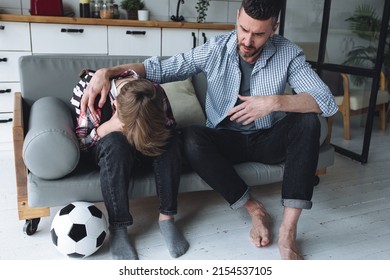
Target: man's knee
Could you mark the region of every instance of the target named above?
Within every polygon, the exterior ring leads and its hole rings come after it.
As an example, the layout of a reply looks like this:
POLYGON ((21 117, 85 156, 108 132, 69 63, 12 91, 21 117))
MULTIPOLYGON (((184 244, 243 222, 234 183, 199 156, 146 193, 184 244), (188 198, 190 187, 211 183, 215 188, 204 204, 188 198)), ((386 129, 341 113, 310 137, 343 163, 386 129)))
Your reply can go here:
POLYGON ((299 126, 300 126, 301 130, 304 134, 311 135, 314 137, 318 137, 320 136, 321 126, 319 119, 316 113, 300 113, 302 114, 297 114, 299 126))
POLYGON ((317 114, 315 113, 303 113, 302 116, 303 122, 305 122, 309 127, 316 128, 320 126, 320 122, 317 114))

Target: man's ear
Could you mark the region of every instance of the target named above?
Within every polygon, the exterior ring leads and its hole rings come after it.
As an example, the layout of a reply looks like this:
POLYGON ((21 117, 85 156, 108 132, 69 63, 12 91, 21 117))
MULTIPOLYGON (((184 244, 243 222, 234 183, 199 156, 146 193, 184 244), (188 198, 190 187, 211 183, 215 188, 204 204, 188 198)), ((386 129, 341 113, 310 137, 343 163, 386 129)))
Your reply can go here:
POLYGON ((273 27, 272 35, 271 36, 275 34, 275 33, 279 27, 280 26, 280 22, 277 22, 273 27))

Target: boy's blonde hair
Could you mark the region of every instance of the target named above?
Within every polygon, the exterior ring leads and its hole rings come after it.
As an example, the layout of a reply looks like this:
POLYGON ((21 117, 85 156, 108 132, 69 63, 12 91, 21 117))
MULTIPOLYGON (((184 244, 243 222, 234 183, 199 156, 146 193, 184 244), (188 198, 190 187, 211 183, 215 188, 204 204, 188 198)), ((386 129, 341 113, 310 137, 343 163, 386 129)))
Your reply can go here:
POLYGON ((166 126, 166 118, 164 110, 163 95, 157 92, 156 87, 149 81, 145 79, 137 79, 130 81, 123 85, 116 99, 117 101, 118 116, 120 120, 124 125, 123 132, 127 139, 138 151, 147 156, 156 156, 161 155, 170 135, 170 131, 166 126))

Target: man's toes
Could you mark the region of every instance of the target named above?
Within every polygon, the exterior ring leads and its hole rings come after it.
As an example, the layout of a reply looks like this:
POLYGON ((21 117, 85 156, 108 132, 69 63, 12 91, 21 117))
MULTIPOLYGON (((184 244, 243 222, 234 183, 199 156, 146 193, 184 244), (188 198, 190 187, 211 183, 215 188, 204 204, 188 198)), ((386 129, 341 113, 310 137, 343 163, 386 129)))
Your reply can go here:
POLYGON ((269 237, 268 236, 269 234, 267 229, 266 232, 261 233, 258 229, 252 228, 250 234, 250 238, 253 244, 257 247, 263 247, 269 245, 270 241, 269 237))

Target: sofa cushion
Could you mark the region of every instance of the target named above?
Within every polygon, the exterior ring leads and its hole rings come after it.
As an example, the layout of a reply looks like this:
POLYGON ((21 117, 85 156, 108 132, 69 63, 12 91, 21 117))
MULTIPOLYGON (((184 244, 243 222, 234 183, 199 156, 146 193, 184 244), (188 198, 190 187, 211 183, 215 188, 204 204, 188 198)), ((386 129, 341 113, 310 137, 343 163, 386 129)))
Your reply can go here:
POLYGON ((183 81, 179 81, 162 84, 161 85, 165 90, 171 105, 173 113, 177 123, 178 128, 185 127, 191 125, 205 125, 205 116, 198 100, 190 77, 183 81))
POLYGON ((74 126, 70 110, 64 102, 55 97, 43 97, 36 101, 31 108, 29 123, 29 129, 24 141, 23 148, 23 157, 26 167, 35 175, 43 179, 58 179, 72 172, 77 165, 80 157, 79 144, 74 132, 74 126))

